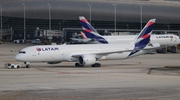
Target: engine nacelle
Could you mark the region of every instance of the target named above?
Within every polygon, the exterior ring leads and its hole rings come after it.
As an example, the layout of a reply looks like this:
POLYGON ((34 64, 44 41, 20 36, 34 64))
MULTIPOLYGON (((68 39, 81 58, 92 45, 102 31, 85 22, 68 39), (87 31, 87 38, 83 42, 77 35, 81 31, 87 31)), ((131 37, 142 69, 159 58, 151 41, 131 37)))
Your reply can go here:
POLYGON ((82 55, 84 56, 80 56, 78 60, 79 64, 82 65, 91 65, 95 63, 96 63, 96 58, 92 55, 82 55))
POLYGON ((60 61, 58 62, 46 62, 49 64, 57 64, 62 63, 60 61))

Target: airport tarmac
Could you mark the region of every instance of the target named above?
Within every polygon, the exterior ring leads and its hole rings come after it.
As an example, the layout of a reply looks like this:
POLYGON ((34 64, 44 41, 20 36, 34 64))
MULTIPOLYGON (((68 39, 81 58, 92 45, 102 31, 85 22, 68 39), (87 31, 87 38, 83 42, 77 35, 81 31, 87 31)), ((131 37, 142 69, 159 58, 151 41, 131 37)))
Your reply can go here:
POLYGON ((23 64, 22 62, 17 62, 14 58, 20 49, 31 45, 33 44, 19 44, 8 43, 4 44, 0 44, 0 80, 0 100, 180 100, 180 69, 176 68, 165 68, 165 66, 180 66, 180 53, 157 54, 153 54, 143 55, 137 57, 123 60, 99 61, 103 66, 99 68, 83 67, 74 67, 74 63, 70 62, 64 62, 60 64, 56 64, 50 65, 46 63, 31 63, 31 68, 9 69, 4 68, 4 63, 7 62, 23 64))

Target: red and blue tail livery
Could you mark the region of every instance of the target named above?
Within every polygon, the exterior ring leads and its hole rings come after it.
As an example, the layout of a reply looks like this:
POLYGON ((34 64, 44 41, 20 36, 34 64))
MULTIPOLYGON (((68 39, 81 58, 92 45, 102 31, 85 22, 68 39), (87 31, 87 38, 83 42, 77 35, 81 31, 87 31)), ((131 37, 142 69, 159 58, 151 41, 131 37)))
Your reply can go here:
POLYGON ((129 56, 130 56, 139 51, 140 50, 144 49, 146 46, 150 41, 150 39, 153 27, 154 27, 154 22, 155 24, 156 19, 152 19, 148 21, 148 22, 140 33, 137 37, 134 42, 135 46, 134 51, 129 54, 129 56))
POLYGON ((105 40, 107 39, 105 39, 97 33, 97 32, 92 26, 86 19, 85 17, 81 16, 79 17, 83 30, 83 31, 87 38, 90 38, 95 39, 101 43, 106 44, 108 44, 108 41, 105 40))
POLYGON ((140 33, 135 41, 135 47, 138 51, 138 49, 142 49, 149 43, 152 31, 152 30, 154 26, 154 24, 156 19, 152 19, 148 21, 148 22, 140 33))
MULTIPOLYGON (((154 22, 155 24, 156 19, 153 19, 149 20, 147 24, 145 26, 141 31, 138 36, 137 36, 133 42, 134 46, 135 44, 134 51, 129 54, 129 56, 131 56, 141 50, 145 48, 146 46, 150 41, 150 39, 153 27, 154 27, 154 22)), ((82 16, 79 17, 79 18, 81 22, 82 28, 83 26, 83 31, 87 38, 95 39, 101 43, 106 44, 108 44, 108 41, 98 34, 97 32, 87 20, 82 16)))

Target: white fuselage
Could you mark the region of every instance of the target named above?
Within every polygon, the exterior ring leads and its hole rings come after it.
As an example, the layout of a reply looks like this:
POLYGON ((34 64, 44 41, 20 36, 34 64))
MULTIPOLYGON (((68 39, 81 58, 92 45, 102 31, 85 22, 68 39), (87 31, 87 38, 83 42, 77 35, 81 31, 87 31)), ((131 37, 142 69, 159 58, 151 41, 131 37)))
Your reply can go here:
POLYGON ((26 62, 51 62, 66 61, 73 62, 71 61, 76 61, 78 60, 78 56, 85 55, 90 55, 101 60, 101 59, 105 60, 120 59, 125 59, 131 57, 137 56, 145 53, 149 51, 147 50, 142 50, 135 54, 136 55, 128 56, 128 55, 132 52, 128 51, 127 52, 124 50, 133 50, 134 48, 134 44, 95 44, 90 44, 88 45, 51 45, 33 46, 22 49, 19 54, 16 55, 15 59, 19 61, 26 62), (124 51, 126 52, 117 52, 119 51, 124 51))
MULTIPOLYGON (((153 43, 159 43, 162 47, 167 46, 171 46, 180 44, 180 40, 179 36, 171 34, 167 34, 163 35, 151 35, 150 42, 153 43)), ((112 44, 113 43, 126 43, 131 42, 138 36, 136 35, 124 35, 120 36, 103 36, 103 38, 105 38, 108 42, 108 43, 112 44)))

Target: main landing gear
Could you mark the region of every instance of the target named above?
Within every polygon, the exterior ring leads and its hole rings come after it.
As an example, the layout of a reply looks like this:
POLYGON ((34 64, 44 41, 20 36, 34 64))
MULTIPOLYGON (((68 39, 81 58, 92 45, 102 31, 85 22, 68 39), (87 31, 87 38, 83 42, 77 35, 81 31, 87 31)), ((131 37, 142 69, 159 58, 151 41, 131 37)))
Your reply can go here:
POLYGON ((75 63, 75 66, 78 67, 84 67, 84 65, 80 65, 79 63, 75 63))
POLYGON ((92 65, 90 66, 92 67, 101 67, 101 64, 100 63, 96 63, 92 65))
MULTIPOLYGON (((92 64, 91 67, 101 67, 101 64, 99 63, 94 63, 96 64, 92 64)), ((78 67, 84 67, 84 65, 80 65, 79 63, 75 63, 75 66, 78 67)))

